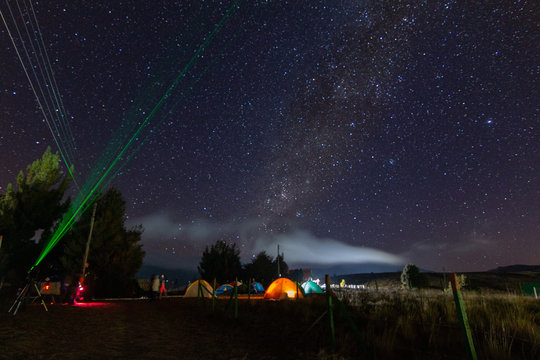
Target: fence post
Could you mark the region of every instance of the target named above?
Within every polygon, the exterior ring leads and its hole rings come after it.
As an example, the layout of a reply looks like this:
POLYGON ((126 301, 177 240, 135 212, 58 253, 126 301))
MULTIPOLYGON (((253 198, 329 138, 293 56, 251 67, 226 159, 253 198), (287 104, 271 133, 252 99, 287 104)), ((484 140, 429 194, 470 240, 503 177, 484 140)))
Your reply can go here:
POLYGON ((234 314, 235 320, 238 316, 238 288, 237 283, 238 281, 236 277, 235 280, 234 292, 235 302, 235 307, 234 314))
POLYGON ((212 312, 214 312, 215 306, 215 301, 216 285, 216 278, 214 278, 213 283, 212 300, 212 312))
POLYGON ((330 286, 330 278, 328 274, 325 275, 326 292, 328 307, 329 321, 331 336, 331 351, 334 352, 335 348, 335 331, 333 315, 333 311, 332 294, 333 296, 330 286))
POLYGON ((375 282, 376 290, 377 293, 379 289, 376 275, 372 272, 371 273, 372 277, 375 282))
POLYGON ((455 303, 458 316, 465 338, 469 353, 470 358, 473 360, 477 360, 477 356, 472 337, 471 331, 469 325, 464 303, 460 289, 459 282, 457 281, 457 277, 455 273, 452 273, 450 279, 455 303))
POLYGON ((535 295, 535 299, 538 299, 538 295, 537 292, 536 287, 533 287, 534 295, 535 295))

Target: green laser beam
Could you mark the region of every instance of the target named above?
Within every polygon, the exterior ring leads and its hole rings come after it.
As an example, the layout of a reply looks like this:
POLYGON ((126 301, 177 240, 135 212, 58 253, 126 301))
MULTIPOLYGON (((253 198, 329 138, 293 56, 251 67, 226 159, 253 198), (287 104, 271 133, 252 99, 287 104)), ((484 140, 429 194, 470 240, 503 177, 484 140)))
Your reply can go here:
MULTIPOLYGON (((108 166, 114 157, 121 149, 121 144, 129 140, 127 138, 141 123, 137 124, 133 121, 128 122, 124 121, 120 126, 118 131, 115 134, 113 139, 109 143, 105 151, 96 164, 97 164, 96 169, 100 169, 108 167, 108 166)), ((144 111, 147 107, 144 102, 137 99, 128 112, 127 118, 134 116, 139 116, 141 110, 144 111)), ((182 80, 190 77, 185 73, 182 80)), ((160 99, 161 95, 154 100, 157 101, 160 99)), ((153 83, 157 80, 150 80, 148 81, 153 83)), ((234 10, 234 6, 239 2, 236 2, 232 7, 234 10)), ((209 37, 208 42, 213 40, 209 37)), ((128 161, 133 155, 133 154, 129 156, 128 161)), ((146 103, 148 104, 148 99, 146 99, 146 103)), ((149 100, 152 101, 155 105, 155 101, 149 100)), ((148 97, 147 93, 144 94, 148 97)))
MULTIPOLYGON (((91 187, 87 195, 81 190, 74 204, 80 203, 70 208, 55 231, 47 245, 46 245, 29 271, 38 266, 45 257, 60 240, 72 227, 79 216, 90 207, 92 196, 94 201, 99 191, 101 185, 109 174, 136 139, 140 133, 148 124, 153 117, 170 96, 172 92, 176 87, 180 80, 193 65, 196 60, 212 40, 224 24, 226 20, 237 6, 240 0, 235 0, 209 35, 184 67, 180 73, 132 136, 112 162, 93 186, 87 185, 88 181, 84 184, 83 189, 91 187)), ((98 176, 92 173, 90 177, 98 176)))
MULTIPOLYGON (((164 114, 163 114, 158 122, 154 126, 152 130, 156 130, 178 107, 187 96, 193 91, 195 87, 202 79, 205 74, 209 72, 209 69, 217 62, 217 58, 210 63, 199 77, 192 83, 188 86, 188 90, 182 93, 181 97, 173 103, 172 107, 164 114)), ((106 188, 114 179, 128 163, 138 152, 142 147, 146 141, 153 133, 147 133, 140 141, 138 146, 128 155, 126 159, 114 173, 108 181, 104 186, 106 188)))

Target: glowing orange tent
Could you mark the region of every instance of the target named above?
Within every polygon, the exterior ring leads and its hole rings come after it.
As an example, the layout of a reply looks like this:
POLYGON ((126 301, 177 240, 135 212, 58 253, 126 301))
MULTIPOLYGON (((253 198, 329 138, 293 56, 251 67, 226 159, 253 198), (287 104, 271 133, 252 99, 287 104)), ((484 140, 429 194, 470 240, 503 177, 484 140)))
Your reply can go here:
POLYGON ((292 281, 286 278, 279 278, 271 283, 267 289, 264 295, 264 299, 284 299, 291 298, 289 299, 303 298, 301 286, 296 284, 292 281))

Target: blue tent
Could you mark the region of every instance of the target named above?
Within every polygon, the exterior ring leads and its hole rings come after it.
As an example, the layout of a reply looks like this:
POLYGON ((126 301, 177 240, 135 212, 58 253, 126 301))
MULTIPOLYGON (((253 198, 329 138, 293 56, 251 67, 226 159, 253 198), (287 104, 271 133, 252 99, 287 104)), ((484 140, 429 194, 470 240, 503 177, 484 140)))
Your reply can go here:
POLYGON ((308 294, 317 293, 321 294, 325 292, 320 288, 321 287, 312 281, 306 281, 301 285, 303 290, 306 295, 308 294))
POLYGON ((258 282, 253 282, 251 285, 254 292, 259 293, 264 293, 265 291, 264 287, 258 282))
POLYGON ((216 290, 215 295, 219 296, 220 295, 228 295, 233 292, 233 288, 232 286, 228 284, 225 284, 221 286, 216 290))

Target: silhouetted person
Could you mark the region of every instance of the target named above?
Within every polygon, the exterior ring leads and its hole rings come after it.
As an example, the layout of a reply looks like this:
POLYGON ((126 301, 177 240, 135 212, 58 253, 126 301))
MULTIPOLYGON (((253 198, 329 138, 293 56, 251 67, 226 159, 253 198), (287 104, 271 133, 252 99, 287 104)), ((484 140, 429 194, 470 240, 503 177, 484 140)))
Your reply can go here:
POLYGON ((167 296, 166 283, 166 279, 164 274, 162 274, 160 278, 159 298, 160 299, 162 298, 162 296, 167 296))
POLYGON ((160 288, 160 281, 158 276, 154 274, 152 275, 151 284, 151 299, 153 300, 157 298, 159 294, 160 288))

